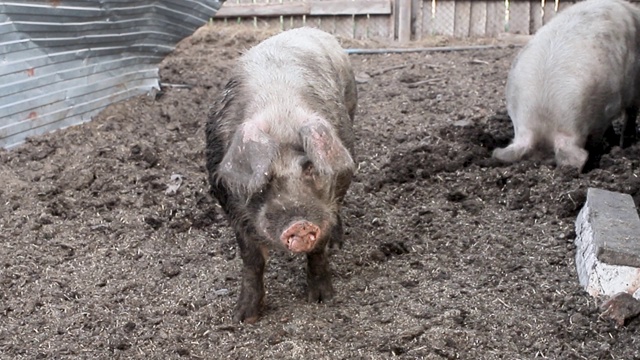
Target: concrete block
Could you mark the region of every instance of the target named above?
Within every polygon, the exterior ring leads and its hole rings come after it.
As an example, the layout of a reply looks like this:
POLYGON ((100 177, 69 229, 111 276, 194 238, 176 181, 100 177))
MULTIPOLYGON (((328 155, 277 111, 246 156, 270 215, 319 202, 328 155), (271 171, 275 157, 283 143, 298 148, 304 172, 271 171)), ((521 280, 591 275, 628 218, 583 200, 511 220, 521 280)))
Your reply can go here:
POLYGON ((632 294, 636 299, 640 299, 640 221, 633 200, 630 195, 593 188, 589 188, 587 192, 587 199, 576 220, 576 265, 580 283, 587 292, 595 297, 604 296, 609 297, 622 292, 632 294))

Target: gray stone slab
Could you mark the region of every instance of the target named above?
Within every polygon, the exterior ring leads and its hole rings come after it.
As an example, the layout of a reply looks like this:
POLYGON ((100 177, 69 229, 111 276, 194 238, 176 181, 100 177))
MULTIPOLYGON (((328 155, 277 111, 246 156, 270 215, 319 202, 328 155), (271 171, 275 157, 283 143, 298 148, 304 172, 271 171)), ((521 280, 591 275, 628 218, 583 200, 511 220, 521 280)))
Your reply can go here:
POLYGON ((595 253, 599 261, 606 264, 635 267, 640 267, 640 220, 633 199, 630 195, 596 188, 589 188, 587 194, 587 200, 581 212, 585 212, 584 221, 588 222, 593 232, 593 244, 595 248, 595 253))

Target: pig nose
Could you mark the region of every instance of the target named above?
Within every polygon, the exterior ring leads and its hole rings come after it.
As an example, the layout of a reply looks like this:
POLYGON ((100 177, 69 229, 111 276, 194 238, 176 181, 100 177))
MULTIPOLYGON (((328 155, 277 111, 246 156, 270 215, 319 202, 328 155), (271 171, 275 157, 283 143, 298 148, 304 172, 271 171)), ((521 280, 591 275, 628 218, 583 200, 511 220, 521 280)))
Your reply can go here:
POLYGON ((308 252, 314 248, 320 235, 320 228, 311 222, 304 220, 298 221, 290 225, 282 234, 280 238, 282 242, 290 251, 298 253, 299 252, 308 252))

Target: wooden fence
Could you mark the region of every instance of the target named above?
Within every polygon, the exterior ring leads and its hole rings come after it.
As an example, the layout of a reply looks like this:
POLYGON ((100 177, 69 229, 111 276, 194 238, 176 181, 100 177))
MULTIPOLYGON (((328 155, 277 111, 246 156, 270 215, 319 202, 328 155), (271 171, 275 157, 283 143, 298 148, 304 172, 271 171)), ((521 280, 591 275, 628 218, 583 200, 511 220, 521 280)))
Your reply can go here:
POLYGON ((213 19, 216 22, 249 22, 258 27, 278 27, 283 30, 303 26, 316 27, 337 35, 359 39, 370 38, 384 38, 402 41, 416 40, 435 35, 441 35, 457 37, 495 37, 500 33, 532 34, 560 11, 576 2, 567 0, 361 0, 227 0, 213 19))

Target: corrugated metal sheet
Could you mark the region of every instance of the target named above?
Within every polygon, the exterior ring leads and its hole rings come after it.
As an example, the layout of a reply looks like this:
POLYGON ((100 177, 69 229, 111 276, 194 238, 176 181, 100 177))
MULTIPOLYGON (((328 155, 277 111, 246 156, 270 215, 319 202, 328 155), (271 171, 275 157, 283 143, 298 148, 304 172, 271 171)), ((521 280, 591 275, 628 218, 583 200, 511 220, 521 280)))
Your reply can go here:
POLYGON ((23 142, 28 137, 88 121, 104 107, 114 102, 147 92, 153 88, 158 88, 158 64, 174 47, 177 42, 190 35, 211 18, 225 1, 203 0, 61 0, 31 1, 0 2, 0 147, 11 147, 23 142))

